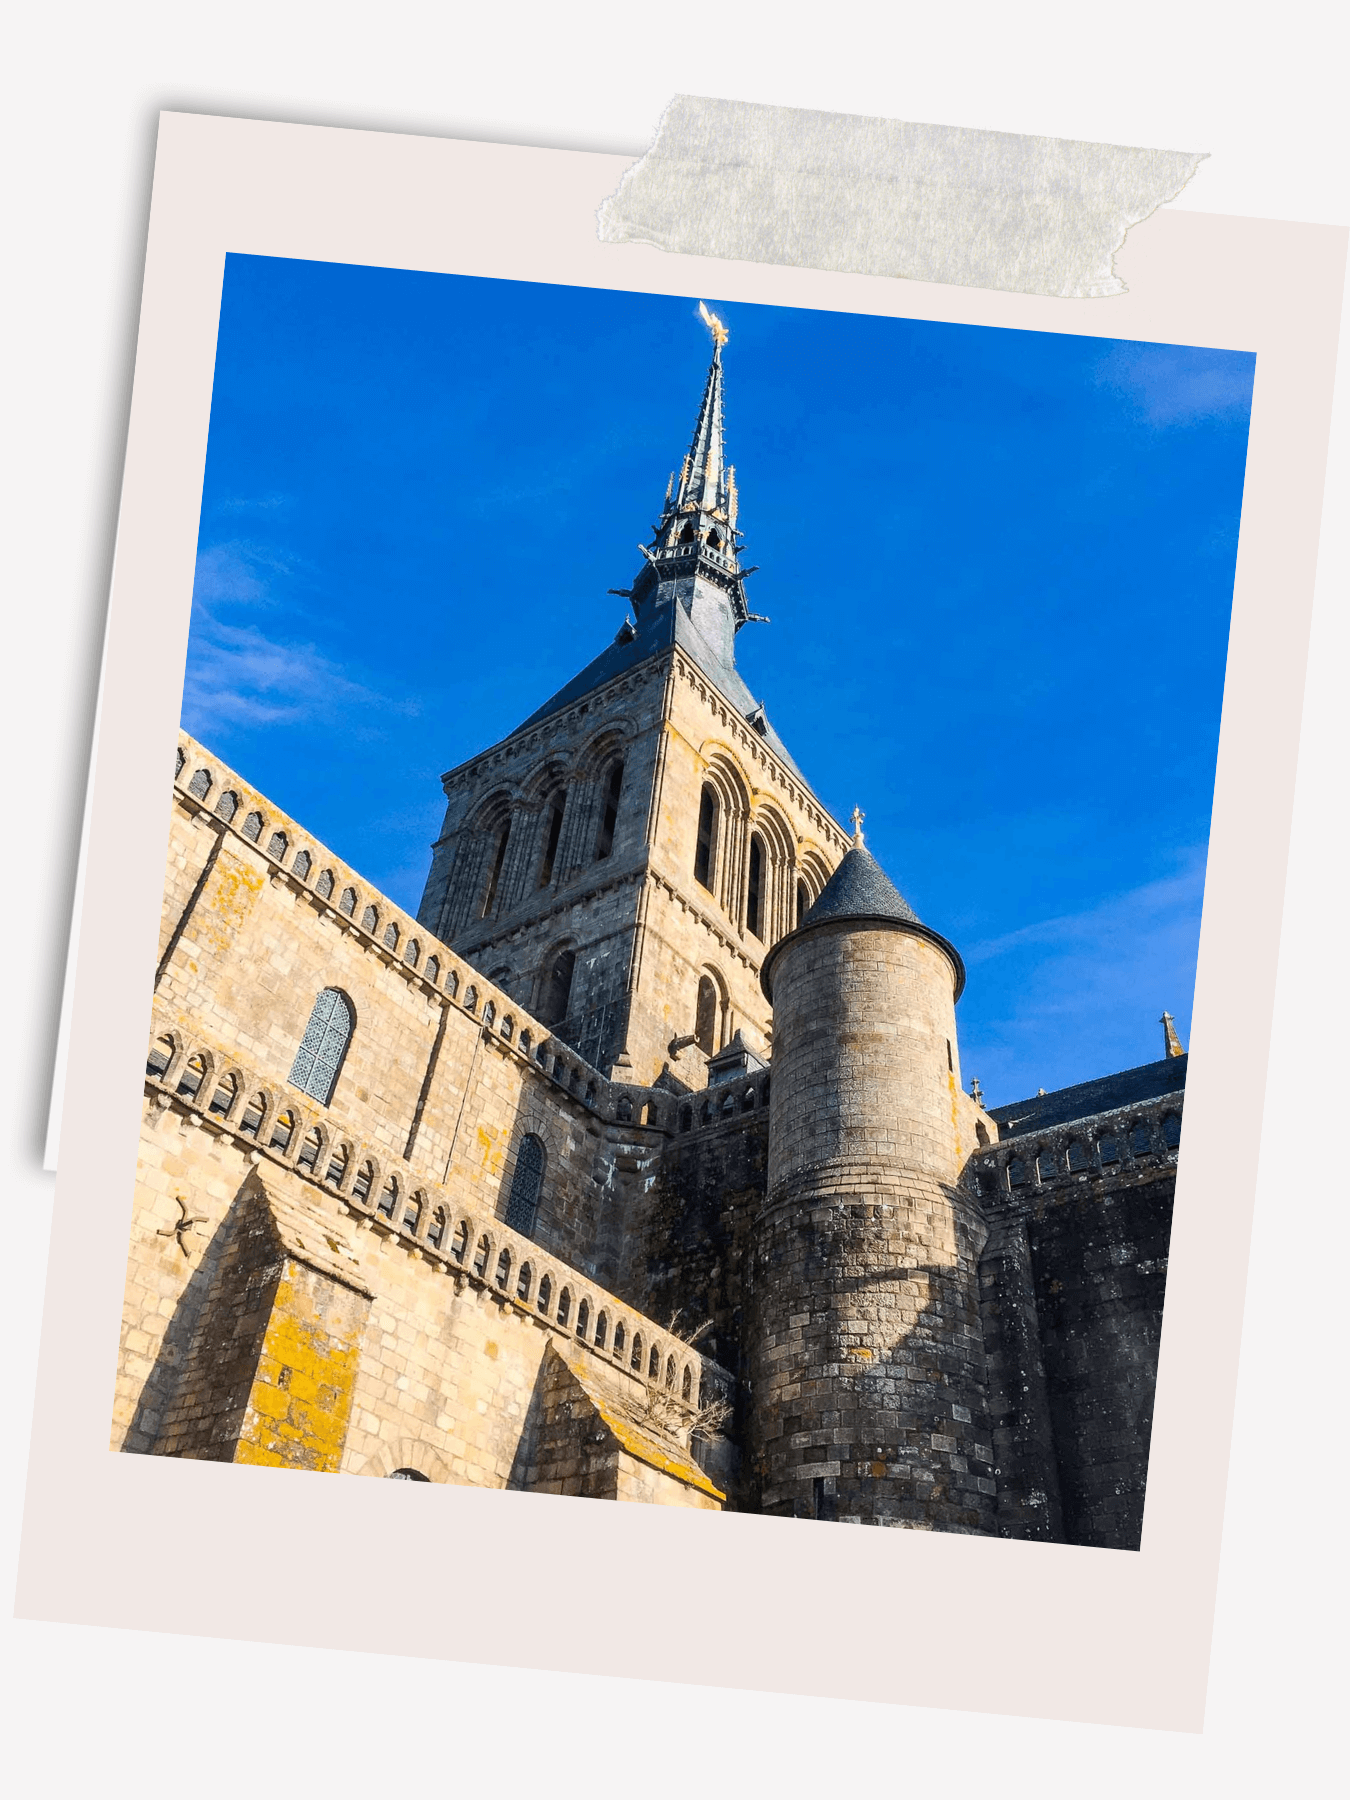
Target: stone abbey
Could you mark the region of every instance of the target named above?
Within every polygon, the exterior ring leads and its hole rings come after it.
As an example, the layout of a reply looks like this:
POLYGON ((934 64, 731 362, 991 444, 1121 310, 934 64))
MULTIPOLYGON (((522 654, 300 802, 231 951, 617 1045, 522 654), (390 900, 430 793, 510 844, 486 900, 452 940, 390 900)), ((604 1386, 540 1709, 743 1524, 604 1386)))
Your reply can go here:
POLYGON ((715 345, 692 441, 625 598, 632 614, 611 644, 505 739, 443 776, 446 809, 417 917, 407 915, 187 733, 179 738, 112 1443, 130 1452, 1123 1548, 1139 1545, 1186 1062, 1168 1019, 1159 1062, 1003 1107, 964 1088, 955 1011, 966 976, 958 949, 917 917, 865 846, 823 808, 736 668, 735 639, 749 612, 734 469, 725 461, 721 325, 708 314, 715 345))

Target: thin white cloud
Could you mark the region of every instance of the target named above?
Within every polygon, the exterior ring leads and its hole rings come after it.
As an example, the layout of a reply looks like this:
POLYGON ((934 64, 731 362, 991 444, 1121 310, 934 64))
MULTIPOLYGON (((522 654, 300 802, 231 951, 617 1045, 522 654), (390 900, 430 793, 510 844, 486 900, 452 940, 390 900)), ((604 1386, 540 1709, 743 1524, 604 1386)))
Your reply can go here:
POLYGON ((391 711, 415 716, 418 704, 406 698, 392 701, 353 677, 313 643, 288 641, 268 635, 252 623, 234 624, 222 615, 235 605, 255 610, 274 601, 273 582, 294 572, 291 562, 255 545, 235 541, 209 546, 198 555, 191 636, 183 700, 184 723, 200 737, 227 726, 290 725, 321 717, 340 723, 347 733, 366 740, 382 736, 381 719, 391 711))
POLYGON ((1198 845, 1180 852, 1178 872, 1111 897, 1079 913, 1052 916, 968 947, 964 953, 967 964, 973 966, 1021 948, 1042 945, 1063 956, 1103 953, 1112 946, 1123 948, 1137 941, 1141 932, 1169 932, 1178 919, 1192 920, 1197 916, 1203 889, 1206 852, 1198 845))
POLYGON ((226 513, 274 513, 285 510, 293 505, 293 497, 286 494, 274 493, 263 496, 233 496, 216 500, 213 504, 213 510, 226 513))
POLYGON ((1196 847, 1180 855, 1178 871, 1077 913, 1047 918, 964 950, 974 983, 996 984, 1004 1002, 995 999, 963 1046, 964 1071, 980 1076, 986 1094, 997 1103, 1152 1060, 1163 1054, 1158 1016, 1167 1008, 1182 1025, 1189 1019, 1204 877, 1204 850, 1196 847))
POLYGON ((1246 414, 1251 399, 1252 365, 1247 357, 1197 351, 1184 347, 1118 343, 1097 364, 1096 381, 1133 401, 1138 412, 1151 423, 1160 426, 1189 424, 1205 419, 1221 418, 1238 419, 1246 414))
POLYGON ((294 575, 297 564, 262 546, 243 540, 218 542, 200 551, 197 558, 194 583, 194 613, 220 605, 239 604, 257 605, 270 603, 275 597, 273 590, 276 580, 294 575))

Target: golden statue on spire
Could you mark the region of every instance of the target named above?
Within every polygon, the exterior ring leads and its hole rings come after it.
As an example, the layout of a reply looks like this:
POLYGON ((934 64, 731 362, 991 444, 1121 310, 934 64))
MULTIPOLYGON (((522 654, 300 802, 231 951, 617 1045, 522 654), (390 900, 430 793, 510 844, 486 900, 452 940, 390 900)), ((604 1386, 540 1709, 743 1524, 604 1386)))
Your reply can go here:
POLYGON ((698 307, 699 315, 712 334, 715 346, 718 350, 728 341, 729 332, 720 319, 708 309, 701 300, 698 307))

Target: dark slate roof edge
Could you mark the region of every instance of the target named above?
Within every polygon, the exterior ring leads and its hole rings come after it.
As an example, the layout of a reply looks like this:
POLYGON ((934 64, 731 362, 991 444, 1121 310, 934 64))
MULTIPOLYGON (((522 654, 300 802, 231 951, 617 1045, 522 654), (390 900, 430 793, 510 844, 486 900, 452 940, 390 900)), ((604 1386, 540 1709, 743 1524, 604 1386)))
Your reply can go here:
MULTIPOLYGON (((667 649, 678 647, 695 662, 705 677, 748 724, 750 714, 759 706, 735 667, 708 668, 708 663, 717 660, 707 653, 703 638, 694 630, 680 631, 678 619, 668 633, 658 629, 672 613, 681 612, 678 604, 656 619, 657 629, 642 628, 625 644, 612 643, 581 671, 501 739, 444 773, 442 779, 490 754, 559 711, 667 649)), ((824 814, 836 824, 831 813, 793 759, 773 726, 766 719, 763 737, 773 754, 808 792, 824 814)))
POLYGON ((1000 1125, 1010 1125, 1010 1135, 1018 1135, 1137 1104, 1185 1089, 1187 1056, 1163 1059, 1015 1102, 985 1108, 1000 1125))
POLYGON ((1077 1114, 1048 1123, 1043 1120, 1036 1124, 1019 1120, 1019 1129, 1001 1133, 996 1144, 981 1147, 972 1154, 977 1158, 984 1158, 1009 1145, 1023 1146, 1060 1130, 1082 1130, 1099 1129, 1103 1122, 1116 1121, 1140 1107, 1164 1101, 1183 1091, 1179 1089, 1141 1099, 1137 1096, 1116 1106, 1105 1107, 1089 1113, 1077 1114))

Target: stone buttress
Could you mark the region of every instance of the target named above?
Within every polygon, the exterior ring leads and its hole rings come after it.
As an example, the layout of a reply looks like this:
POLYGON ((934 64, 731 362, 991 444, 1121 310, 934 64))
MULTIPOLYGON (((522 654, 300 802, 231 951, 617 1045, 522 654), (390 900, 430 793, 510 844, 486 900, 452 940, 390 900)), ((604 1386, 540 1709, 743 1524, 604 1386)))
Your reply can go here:
POLYGON ((975 1201, 958 1186, 968 1105, 956 1073, 954 1005, 964 977, 953 947, 922 925, 865 849, 860 835, 802 925, 772 950, 762 977, 775 1009, 775 1047, 767 1197, 752 1230, 748 1299, 749 1471, 764 1513, 992 1534, 995 1498, 976 1267, 988 1231, 975 1201))

